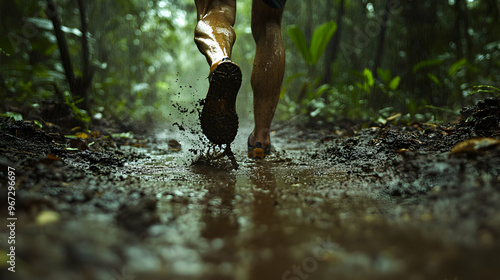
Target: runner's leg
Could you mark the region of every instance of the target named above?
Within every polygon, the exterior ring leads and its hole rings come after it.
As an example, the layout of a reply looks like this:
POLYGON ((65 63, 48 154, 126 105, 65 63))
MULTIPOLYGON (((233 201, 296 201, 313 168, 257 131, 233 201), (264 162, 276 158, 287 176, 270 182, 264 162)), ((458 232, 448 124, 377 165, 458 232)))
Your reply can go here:
POLYGON ((253 0, 251 24, 253 37, 256 43, 256 50, 251 78, 251 85, 253 90, 254 114, 255 123, 253 135, 250 139, 250 143, 252 146, 261 141, 264 150, 270 145, 270 128, 279 99, 284 72, 285 62, 285 54, 281 34, 281 21, 283 9, 274 9, 265 4, 262 0, 253 0))

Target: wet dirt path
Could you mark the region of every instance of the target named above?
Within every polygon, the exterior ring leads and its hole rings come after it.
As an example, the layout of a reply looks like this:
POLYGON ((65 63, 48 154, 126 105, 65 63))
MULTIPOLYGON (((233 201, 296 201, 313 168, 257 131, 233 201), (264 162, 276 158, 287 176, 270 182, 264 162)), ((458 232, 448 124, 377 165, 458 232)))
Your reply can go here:
MULTIPOLYGON (((227 158, 207 164, 185 164, 189 151, 172 152, 158 144, 140 148, 122 147, 122 153, 139 153, 145 156, 129 160, 108 174, 86 174, 60 180, 52 180, 48 173, 59 176, 68 170, 62 165, 36 165, 19 185, 20 213, 17 237, 18 273, 10 274, 2 267, 1 279, 334 279, 495 279, 500 271, 498 255, 500 226, 498 164, 488 156, 472 160, 468 158, 450 158, 449 153, 437 152, 398 153, 379 149, 376 143, 382 135, 387 147, 400 142, 389 138, 391 131, 373 127, 358 135, 337 137, 331 145, 323 143, 332 132, 314 133, 287 126, 278 129, 274 136, 277 153, 264 161, 255 161, 244 158, 244 146, 236 146, 235 154, 241 168, 233 170, 227 158), (32 183, 28 181, 44 176, 48 178, 32 183), (483 161, 493 162, 485 168, 483 161), (410 170, 414 164, 421 167, 410 170)), ((412 145, 416 142, 411 139, 402 144, 412 145)))

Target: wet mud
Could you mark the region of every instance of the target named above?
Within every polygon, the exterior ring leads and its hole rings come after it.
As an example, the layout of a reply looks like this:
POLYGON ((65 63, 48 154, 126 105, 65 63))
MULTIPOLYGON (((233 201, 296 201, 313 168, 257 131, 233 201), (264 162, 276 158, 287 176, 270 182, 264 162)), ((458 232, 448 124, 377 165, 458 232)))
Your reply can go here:
POLYGON ((99 132, 79 134, 45 126, 40 129, 33 123, 0 119, 0 163, 1 169, 0 218, 7 223, 7 168, 15 167, 15 218, 15 273, 8 271, 9 233, 4 226, 0 233, 0 279, 331 279, 497 279, 500 272, 498 257, 500 241, 500 119, 498 99, 490 99, 463 110, 461 119, 449 124, 406 123, 393 118, 384 125, 374 124, 362 129, 357 124, 345 128, 333 125, 318 127, 278 123, 273 128, 274 154, 265 160, 246 159, 244 132, 240 131, 232 147, 239 167, 236 171, 228 158, 210 159, 201 150, 193 157, 193 145, 174 132, 144 136, 99 132))

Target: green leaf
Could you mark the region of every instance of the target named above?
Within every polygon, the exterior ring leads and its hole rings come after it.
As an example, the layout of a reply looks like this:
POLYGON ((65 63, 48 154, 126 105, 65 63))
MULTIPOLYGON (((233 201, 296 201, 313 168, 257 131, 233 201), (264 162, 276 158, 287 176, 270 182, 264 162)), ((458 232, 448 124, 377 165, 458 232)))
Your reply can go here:
POLYGON ((41 123, 39 121, 35 120, 34 119, 34 124, 39 128, 41 129, 43 127, 41 123))
POLYGON ((498 97, 500 94, 500 88, 488 85, 479 85, 477 86, 473 86, 473 90, 466 95, 469 96, 479 93, 484 93, 497 94, 498 97))
POLYGON ((8 57, 10 56, 10 53, 5 52, 0 46, 0 53, 2 53, 8 57))
POLYGON ((369 87, 373 87, 374 83, 374 80, 372 72, 367 68, 365 68, 363 72, 363 75, 366 83, 369 87))
POLYGON ((122 138, 129 139, 133 137, 132 133, 130 132, 124 132, 122 133, 113 133, 111 134, 112 138, 122 138))
POLYGON ((388 83, 391 79, 391 73, 390 69, 386 69, 386 70, 379 68, 377 68, 377 75, 386 83, 388 83))
POLYGON ((398 88, 400 81, 400 76, 397 76, 395 77, 390 81, 388 85, 391 90, 396 90, 398 88))
POLYGON ((430 81, 433 81, 436 85, 440 86, 442 85, 438 78, 434 75, 430 73, 427 73, 428 78, 432 80, 430 81))
POLYGON ((312 64, 317 63, 319 59, 325 50, 330 40, 334 34, 337 28, 337 24, 332 21, 323 24, 314 31, 312 36, 310 49, 311 59, 312 64))
POLYGON ((9 111, 4 114, 0 114, 0 116, 5 117, 7 117, 16 121, 20 121, 23 120, 23 116, 20 114, 15 112, 11 112, 9 111))
POLYGON ((451 77, 455 75, 461 67, 469 65, 468 64, 468 62, 466 58, 463 58, 459 60, 451 65, 448 71, 449 76, 451 77))
POLYGON ((317 88, 315 94, 314 93, 315 98, 317 98, 321 97, 322 94, 326 91, 330 89, 332 87, 328 84, 323 84, 323 85, 317 88))
POLYGON ((299 51, 302 55, 304 59, 307 64, 311 64, 312 58, 311 59, 311 54, 306 41, 305 37, 303 33, 298 27, 297 25, 293 25, 289 27, 288 32, 290 37, 299 51))
POLYGON ((442 64, 444 60, 439 58, 434 58, 436 59, 431 59, 418 62, 413 68, 413 73, 415 73, 419 70, 426 67, 434 66, 442 64))

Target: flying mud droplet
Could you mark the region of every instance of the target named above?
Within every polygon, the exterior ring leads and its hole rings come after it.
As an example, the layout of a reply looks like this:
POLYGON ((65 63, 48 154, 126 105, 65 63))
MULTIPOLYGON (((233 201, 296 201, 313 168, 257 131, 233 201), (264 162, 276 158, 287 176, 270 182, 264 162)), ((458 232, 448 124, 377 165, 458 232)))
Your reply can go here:
MULTIPOLYGON (((192 165, 201 164, 212 164, 216 161, 226 156, 230 159, 232 169, 238 169, 239 166, 229 144, 215 144, 207 142, 206 136, 200 135, 198 130, 192 127, 188 124, 176 122, 172 124, 178 127, 179 131, 191 133, 194 135, 199 135, 199 142, 202 146, 198 149, 193 148, 186 150, 199 157, 193 161, 192 165), (202 151, 206 149, 206 153, 202 151)), ((200 117, 201 116, 203 107, 205 103, 205 99, 198 99, 194 104, 193 108, 187 108, 178 103, 173 103, 172 106, 182 115, 186 116, 196 114, 200 117)))
MULTIPOLYGON (((221 145, 209 144, 206 152, 201 152, 197 159, 193 161, 192 165, 212 165, 217 162, 217 165, 225 163, 217 161, 227 156, 230 161, 231 168, 236 170, 239 168, 239 164, 237 162, 233 152, 232 151, 230 145, 226 145, 225 149, 221 145)), ((201 151, 193 150, 189 150, 196 155, 201 151)), ((219 166, 222 167, 224 166, 219 166)))

